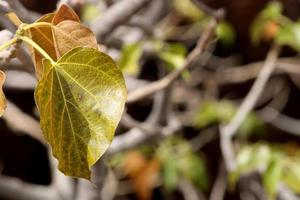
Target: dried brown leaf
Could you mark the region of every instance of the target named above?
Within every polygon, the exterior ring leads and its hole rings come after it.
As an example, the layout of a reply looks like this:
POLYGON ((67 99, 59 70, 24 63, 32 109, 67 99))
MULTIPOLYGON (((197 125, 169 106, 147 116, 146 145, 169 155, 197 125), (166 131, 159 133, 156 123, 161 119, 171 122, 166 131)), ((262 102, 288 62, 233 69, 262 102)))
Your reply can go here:
MULTIPOLYGON (((30 29, 30 36, 32 40, 48 53, 48 54, 53 60, 57 60, 56 51, 53 36, 51 27, 45 26, 38 26, 40 27, 35 27, 30 29)), ((42 62, 43 57, 39 52, 32 48, 33 60, 36 72, 36 75, 38 79, 40 78, 43 71, 43 67, 42 62)), ((35 22, 47 22, 51 23, 53 18, 55 14, 54 13, 50 13, 43 16, 35 22)))
POLYGON ((53 27, 53 31, 56 46, 57 54, 58 59, 60 57, 67 52, 72 49, 81 46, 88 47, 96 49, 98 48, 96 39, 92 31, 83 25, 77 22, 69 20, 65 20, 53 27))
POLYGON ((78 22, 80 22, 80 20, 78 16, 73 9, 68 6, 64 4, 60 6, 60 7, 55 14, 54 19, 53 17, 52 23, 55 25, 65 20, 70 20, 78 22))

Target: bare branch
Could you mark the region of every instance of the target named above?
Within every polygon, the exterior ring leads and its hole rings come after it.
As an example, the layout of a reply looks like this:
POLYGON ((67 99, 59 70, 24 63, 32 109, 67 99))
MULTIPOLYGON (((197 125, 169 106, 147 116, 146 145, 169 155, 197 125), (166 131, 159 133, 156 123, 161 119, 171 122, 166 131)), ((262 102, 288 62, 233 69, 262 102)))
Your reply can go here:
POLYGON ((269 107, 265 108, 264 107, 263 111, 260 116, 261 116, 263 120, 271 124, 275 127, 291 134, 298 136, 300 136, 300 120, 292 118, 286 115, 279 113, 276 109, 269 107))
POLYGON ((40 127, 39 122, 32 117, 26 113, 25 113, 15 105, 9 101, 7 101, 7 108, 3 116, 3 118, 10 127, 12 130, 19 131, 23 132, 40 141, 45 144, 45 140, 43 139, 42 134, 40 127))
POLYGON ((233 145, 231 141, 232 138, 240 126, 247 116, 249 112, 253 109, 265 86, 275 67, 278 55, 280 51, 281 47, 276 45, 272 47, 267 56, 265 63, 256 80, 249 92, 242 103, 237 112, 229 124, 220 127, 221 146, 222 152, 226 166, 228 171, 233 171, 235 168, 235 163, 233 145))
POLYGON ((191 0, 195 3, 194 4, 198 6, 202 11, 218 20, 224 18, 224 11, 223 9, 217 10, 214 9, 210 7, 201 0, 191 0))
POLYGON ((128 96, 127 103, 132 103, 139 100, 151 95, 158 91, 159 91, 166 88, 178 78, 184 70, 188 69, 199 57, 204 51, 206 48, 208 44, 214 33, 214 29, 216 25, 216 21, 215 19, 211 19, 206 29, 203 33, 199 40, 198 39, 197 45, 188 56, 184 64, 180 67, 168 75, 161 79, 157 81, 151 83, 147 85, 129 93, 128 96))
POLYGON ((51 200, 60 199, 60 198, 57 192, 54 188, 45 186, 39 186, 34 184, 26 183, 15 178, 7 177, 2 175, 1 177, 0 175, 0 197, 5 198, 13 200, 39 200, 43 199, 44 200, 51 200))
POLYGON ((166 137, 171 135, 177 132, 181 127, 181 123, 175 118, 170 118, 168 124, 166 127, 161 127, 160 131, 151 133, 146 133, 140 129, 138 128, 133 128, 131 129, 127 132, 121 135, 115 137, 107 152, 108 155, 114 154, 137 146, 146 142, 148 142, 152 139, 154 139, 166 137))
POLYGON ((226 191, 227 183, 227 176, 223 163, 221 163, 219 167, 218 173, 215 181, 212 188, 210 195, 209 200, 223 200, 226 191))
POLYGON ((119 25, 123 23, 135 13, 142 8, 147 5, 150 1, 151 0, 123 0, 116 3, 112 6, 102 15, 93 20, 90 25, 91 28, 94 33, 99 40, 103 39, 107 34, 111 33, 112 30, 119 25))
POLYGON ((40 17, 40 14, 36 13, 37 12, 30 11, 23 6, 21 2, 18 1, 20 0, 10 0, 6 2, 1 2, 0 5, 0 12, 1 14, 5 14, 9 12, 14 12, 23 20, 27 23, 31 23, 33 22, 40 17))
POLYGON ((206 199, 202 193, 200 193, 199 189, 196 188, 189 180, 185 179, 181 179, 179 182, 178 188, 181 192, 185 200, 204 200, 206 199))

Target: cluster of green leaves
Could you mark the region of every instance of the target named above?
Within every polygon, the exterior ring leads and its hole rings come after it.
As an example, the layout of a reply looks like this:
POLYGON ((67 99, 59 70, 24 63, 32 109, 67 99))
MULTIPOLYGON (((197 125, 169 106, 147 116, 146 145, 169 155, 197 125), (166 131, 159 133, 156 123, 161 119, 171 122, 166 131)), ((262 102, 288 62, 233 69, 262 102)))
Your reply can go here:
MULTIPOLYGON (((232 102, 228 101, 223 100, 225 101, 207 101, 202 103, 200 107, 196 113, 194 120, 194 123, 195 127, 199 128, 203 128, 214 124, 225 123, 223 124, 229 123, 235 114, 237 110, 236 106, 235 106, 232 102)), ((239 136, 247 137, 248 136, 253 133, 257 133, 258 134, 262 133, 264 129, 263 127, 263 123, 257 116, 254 112, 251 112, 246 118, 241 125, 238 131, 239 136)))
POLYGON ((300 22, 299 20, 295 22, 286 17, 282 13, 283 9, 281 3, 276 1, 273 1, 267 5, 263 11, 258 15, 254 21, 251 26, 251 30, 250 31, 252 40, 254 44, 258 44, 262 40, 273 40, 277 43, 283 45, 287 45, 293 48, 298 51, 300 51, 300 22))
MULTIPOLYGON (((166 43, 160 40, 148 41, 147 45, 151 46, 154 50, 156 55, 163 61, 167 68, 167 69, 171 71, 183 65, 185 61, 187 53, 187 49, 183 44, 179 43, 166 43)), ((147 42, 135 42, 137 43, 126 44, 122 47, 121 56, 118 63, 122 71, 127 74, 132 76, 136 75, 139 71, 140 67, 140 60, 142 55, 143 47, 147 42)))
POLYGON ((271 198, 275 198, 279 182, 282 182, 286 185, 296 193, 300 194, 300 160, 299 158, 300 152, 298 148, 288 146, 288 147, 277 145, 272 146, 268 144, 262 143, 256 143, 258 144, 249 145, 242 147, 238 154, 236 159, 237 163, 237 167, 235 171, 230 174, 230 181, 234 184, 238 178, 243 174, 247 174, 256 170, 261 172, 263 184, 265 189, 271 198))
POLYGON ((121 117, 126 99, 126 88, 123 76, 116 64, 108 55, 98 51, 97 41, 92 31, 80 23, 79 18, 73 10, 66 5, 62 5, 56 12, 47 14, 42 17, 32 24, 25 24, 19 20, 17 16, 12 13, 8 14, 9 19, 18 27, 18 29, 12 43, 22 41, 26 42, 31 51, 37 77, 39 81, 35 91, 35 100, 40 113, 40 122, 43 134, 45 138, 52 148, 53 154, 59 161, 59 169, 67 175, 89 179, 91 178, 90 168, 100 157, 108 147, 112 140, 116 128, 121 117))
POLYGON ((161 162, 162 168, 162 174, 164 186, 169 190, 175 190, 181 178, 185 178, 189 180, 193 183, 198 187, 204 190, 208 188, 209 180, 205 165, 204 160, 201 155, 193 152, 192 148, 188 142, 182 138, 178 137, 171 137, 160 143, 160 144, 156 152, 157 156, 161 162))

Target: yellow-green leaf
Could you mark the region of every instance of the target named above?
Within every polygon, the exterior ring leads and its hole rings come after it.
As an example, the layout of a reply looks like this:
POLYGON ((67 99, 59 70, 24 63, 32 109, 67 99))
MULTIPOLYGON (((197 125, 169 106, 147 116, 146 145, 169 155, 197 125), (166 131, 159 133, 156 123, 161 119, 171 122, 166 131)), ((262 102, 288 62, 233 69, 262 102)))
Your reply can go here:
POLYGON ((119 65, 122 71, 127 74, 131 75, 135 75, 138 73, 139 69, 139 61, 142 54, 142 47, 141 43, 137 42, 135 43, 129 44, 125 44, 122 48, 122 53, 121 57, 119 61, 119 65))
POLYGON ((79 47, 72 50, 61 57, 53 67, 48 60, 44 60, 44 71, 41 79, 37 86, 35 93, 35 99, 40 113, 42 130, 45 137, 52 147, 53 154, 59 161, 59 168, 65 175, 90 179, 91 173, 89 168, 98 160, 108 147, 111 142, 118 123, 119 123, 126 99, 126 86, 121 72, 112 59, 108 56, 92 48, 79 47))

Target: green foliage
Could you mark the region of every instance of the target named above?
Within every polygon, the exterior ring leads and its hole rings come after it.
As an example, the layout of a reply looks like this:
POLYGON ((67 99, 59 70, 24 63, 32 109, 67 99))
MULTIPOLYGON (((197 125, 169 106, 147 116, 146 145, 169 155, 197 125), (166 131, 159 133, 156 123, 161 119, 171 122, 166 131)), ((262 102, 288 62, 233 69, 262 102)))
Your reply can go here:
POLYGON ((139 61, 142 54, 142 44, 138 42, 130 44, 125 44, 122 49, 120 61, 119 59, 119 65, 122 71, 127 74, 131 75, 135 75, 138 73, 139 69, 139 61))
POLYGON ((263 37, 265 33, 266 24, 269 22, 279 22, 283 20, 285 20, 281 13, 282 13, 282 6, 279 2, 275 1, 272 1, 267 5, 263 11, 259 14, 258 15, 253 22, 250 28, 250 33, 252 41, 254 44, 258 44, 259 42, 263 37))
POLYGON ((271 146, 267 144, 257 143, 258 144, 244 146, 238 153, 236 158, 237 166, 236 170, 230 174, 230 180, 231 184, 235 183, 241 175, 249 173, 256 170, 262 173, 262 177, 263 185, 270 198, 275 199, 277 192, 277 187, 279 182, 283 182, 291 189, 296 193, 300 193, 300 161, 298 157, 294 155, 289 155, 282 146, 278 145, 271 146))
POLYGON ((258 144, 256 145, 250 146, 246 146, 241 149, 238 154, 236 158, 237 167, 235 171, 230 175, 230 180, 232 183, 236 183, 235 182, 241 174, 248 173, 254 170, 259 169, 266 169, 271 159, 271 156, 272 152, 269 146, 262 144, 258 144))
POLYGON ((157 150, 157 156, 159 157, 162 164, 162 169, 164 186, 169 190, 175 189, 177 185, 180 180, 180 177, 183 177, 189 180, 193 183, 200 188, 205 189, 208 187, 208 178, 203 158, 199 155, 194 153, 189 143, 183 139, 178 137, 173 137, 168 139, 167 139, 161 143, 157 150))
POLYGON ((232 46, 234 44, 236 36, 235 33, 234 29, 230 23, 225 21, 221 21, 217 26, 216 30, 216 34, 222 43, 226 46, 232 46))
POLYGON ((99 8, 98 10, 97 5, 87 3, 83 5, 82 13, 81 17, 84 22, 87 22, 92 20, 99 15, 99 8))
POLYGON ((166 44, 158 54, 161 59, 166 63, 168 68, 171 70, 175 69, 183 65, 185 61, 186 57, 187 51, 186 47, 183 44, 179 43, 174 43, 172 44, 166 44))
POLYGON ((285 167, 282 173, 282 181, 290 188, 297 193, 300 194, 300 162, 299 157, 292 159, 285 162, 285 167))
POLYGON ((274 199, 277 191, 277 187, 279 182, 281 178, 283 168, 281 160, 282 159, 281 155, 277 154, 279 155, 274 154, 266 170, 263 174, 262 181, 263 179, 263 184, 266 191, 270 196, 273 200, 274 199))
POLYGON ((44 60, 44 66, 45 70, 35 92, 35 99, 41 115, 41 128, 46 139, 52 147, 54 156, 59 160, 59 169, 67 175, 72 176, 90 179, 90 174, 89 167, 95 163, 105 151, 112 140, 117 125, 121 117, 126 98, 126 87, 121 73, 112 59, 106 55, 94 49, 80 47, 72 50, 59 59, 55 65, 51 65, 50 61, 44 60))
POLYGON ((193 21, 197 21, 201 20, 204 16, 203 12, 195 5, 193 3, 191 0, 173 0, 173 5, 176 11, 186 18, 191 20, 193 21))
POLYGON ((293 48, 298 51, 300 51, 300 22, 296 23, 293 23, 289 22, 291 23, 286 23, 280 30, 276 39, 276 42, 282 45, 287 45, 293 48))
MULTIPOLYGON (((226 101, 222 101, 218 102, 214 101, 209 101, 202 103, 198 111, 195 116, 194 121, 194 125, 198 128, 203 128, 210 125, 217 123, 228 123, 233 117, 236 111, 236 107, 235 106, 232 102, 226 101)), ((246 118, 240 127, 238 132, 240 136, 247 136, 251 134, 252 133, 259 133, 263 132, 263 124, 261 120, 252 112, 246 118)))
POLYGON ((277 43, 281 45, 285 45, 289 46, 298 51, 300 51, 300 21, 293 22, 293 21, 283 15, 282 14, 282 5, 278 2, 272 2, 267 5, 265 9, 258 15, 251 26, 251 37, 254 44, 258 44, 262 39, 267 40, 273 40, 277 43))

